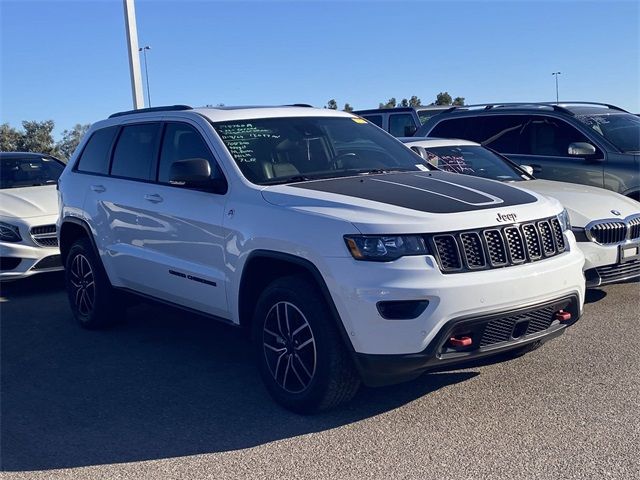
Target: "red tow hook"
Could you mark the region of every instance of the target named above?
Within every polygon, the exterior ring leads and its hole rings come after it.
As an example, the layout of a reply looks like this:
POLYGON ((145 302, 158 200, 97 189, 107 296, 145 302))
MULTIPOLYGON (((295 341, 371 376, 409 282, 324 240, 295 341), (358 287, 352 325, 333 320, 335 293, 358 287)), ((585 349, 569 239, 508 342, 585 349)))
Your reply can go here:
POLYGON ((563 310, 559 310, 559 311, 555 313, 555 319, 561 322, 565 322, 570 321, 572 317, 571 313, 563 310))
POLYGON ((450 338, 449 343, 451 346, 456 347, 464 347, 472 345, 472 338, 467 336, 455 336, 450 338))

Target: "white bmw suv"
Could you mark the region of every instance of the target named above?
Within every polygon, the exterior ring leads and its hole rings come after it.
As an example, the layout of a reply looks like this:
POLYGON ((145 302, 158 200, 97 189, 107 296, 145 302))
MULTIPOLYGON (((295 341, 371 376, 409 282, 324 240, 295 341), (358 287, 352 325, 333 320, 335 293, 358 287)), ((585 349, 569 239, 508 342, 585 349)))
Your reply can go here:
POLYGON ((92 126, 59 180, 60 209, 59 238, 71 307, 76 318, 87 328, 103 327, 123 315, 119 294, 129 292, 203 314, 251 330, 257 362, 267 389, 279 403, 297 412, 311 412, 332 407, 352 397, 361 382, 376 386, 412 379, 430 369, 505 352, 520 353, 558 335, 580 318, 584 299, 583 257, 568 226, 566 213, 557 201, 499 182, 438 171, 382 130, 351 114, 302 106, 263 108, 197 108, 173 106, 118 113, 92 126))

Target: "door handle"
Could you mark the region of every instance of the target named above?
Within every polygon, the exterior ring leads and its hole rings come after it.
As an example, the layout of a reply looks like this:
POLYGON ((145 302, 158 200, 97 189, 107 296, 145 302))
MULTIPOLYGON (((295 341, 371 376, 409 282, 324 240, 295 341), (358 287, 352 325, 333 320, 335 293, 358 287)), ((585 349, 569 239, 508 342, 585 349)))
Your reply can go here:
POLYGON ((534 173, 540 173, 542 170, 542 166, 540 165, 534 164, 530 164, 530 165, 532 168, 534 173))
POLYGON ((159 203, 163 201, 163 199, 160 195, 156 194, 145 194, 144 197, 144 199, 153 203, 159 203))
POLYGON ((107 190, 106 189, 103 185, 91 185, 91 190, 97 193, 101 193, 107 190))

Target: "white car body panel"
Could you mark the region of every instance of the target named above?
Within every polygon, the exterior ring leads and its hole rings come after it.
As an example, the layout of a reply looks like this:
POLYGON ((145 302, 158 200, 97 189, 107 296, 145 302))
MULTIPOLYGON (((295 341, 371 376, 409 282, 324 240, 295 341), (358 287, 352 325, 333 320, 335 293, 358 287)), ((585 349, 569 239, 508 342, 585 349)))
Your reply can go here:
POLYGON ((44 272, 62 270, 61 266, 47 268, 33 269, 39 262, 47 257, 60 254, 58 247, 44 247, 37 244, 30 233, 31 228, 49 225, 55 225, 58 217, 58 199, 55 185, 0 189, 0 221, 18 227, 22 240, 18 242, 8 242, 0 241, 0 257, 15 257, 23 259, 15 269, 0 271, 0 280, 13 280, 44 272))

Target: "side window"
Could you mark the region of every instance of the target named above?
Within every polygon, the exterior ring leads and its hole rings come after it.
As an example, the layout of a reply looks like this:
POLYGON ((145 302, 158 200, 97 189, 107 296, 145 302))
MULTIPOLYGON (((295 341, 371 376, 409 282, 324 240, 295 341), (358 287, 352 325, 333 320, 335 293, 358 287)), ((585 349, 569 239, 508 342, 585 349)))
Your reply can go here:
POLYGON ((405 127, 415 127, 415 123, 411 114, 392 114, 389 118, 389 133, 396 137, 401 137, 406 136, 405 127))
POLYGON ((568 157, 568 148, 570 143, 579 142, 589 142, 589 140, 580 132, 572 126, 561 120, 550 117, 540 116, 534 116, 529 124, 524 131, 521 142, 521 153, 526 154, 568 157))
POLYGON ((130 125, 123 127, 116 144, 114 151, 111 170, 111 175, 141 180, 152 180, 155 175, 155 163, 160 123, 146 123, 140 124, 130 125))
POLYGON ((212 178, 217 178, 222 177, 222 173, 218 167, 209 148, 200 134, 190 125, 183 123, 168 123, 164 134, 158 172, 158 182, 167 184, 170 183, 170 169, 172 164, 177 161, 189 159, 200 158, 207 160, 211 166, 212 178))
POLYGON ((480 130, 481 118, 467 117, 465 118, 449 119, 439 122, 428 134, 429 137, 466 139, 467 140, 478 141, 480 134, 480 130))
POLYGON ((98 130, 93 133, 85 146, 77 163, 76 170, 81 172, 103 174, 108 174, 109 166, 109 155, 111 146, 118 127, 114 126, 98 130))
POLYGON ((520 137, 528 121, 531 117, 527 115, 487 115, 482 118, 482 132, 476 141, 484 146, 495 150, 501 153, 512 154, 519 153, 519 143, 520 137))
POLYGON ((383 120, 382 115, 363 115, 362 117, 375 125, 381 128, 382 128, 382 126, 383 120))

